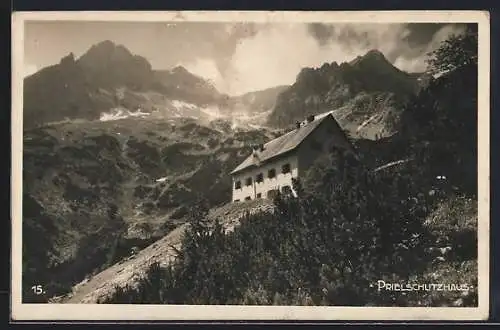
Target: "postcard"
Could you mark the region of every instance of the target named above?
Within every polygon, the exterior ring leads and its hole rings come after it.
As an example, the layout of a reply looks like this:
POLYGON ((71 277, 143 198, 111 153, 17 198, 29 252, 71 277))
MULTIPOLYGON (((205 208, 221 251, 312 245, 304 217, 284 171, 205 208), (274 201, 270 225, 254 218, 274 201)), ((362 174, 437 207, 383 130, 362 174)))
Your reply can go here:
POLYGON ((12 260, 11 296, 12 320, 36 321, 273 320, 485 320, 489 314, 489 13, 477 11, 369 11, 363 12, 168 11, 162 12, 15 12, 12 17, 12 260))

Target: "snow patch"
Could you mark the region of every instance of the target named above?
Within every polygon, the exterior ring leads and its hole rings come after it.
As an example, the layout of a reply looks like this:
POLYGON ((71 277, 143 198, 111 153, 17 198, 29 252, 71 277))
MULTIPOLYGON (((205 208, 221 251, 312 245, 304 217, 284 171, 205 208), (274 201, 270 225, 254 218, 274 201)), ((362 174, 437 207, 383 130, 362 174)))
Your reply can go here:
POLYGON ((173 106, 179 110, 185 108, 192 109, 196 109, 198 106, 194 104, 178 100, 172 100, 171 103, 173 106))
POLYGON ((124 109, 118 108, 114 108, 109 112, 105 112, 101 113, 100 118, 99 120, 104 122, 107 121, 111 121, 123 119, 130 117, 145 117, 150 115, 150 113, 144 112, 143 113, 140 109, 136 111, 131 111, 124 109))
POLYGON ((249 122, 248 126, 253 129, 256 129, 257 130, 262 128, 262 126, 254 124, 250 124, 249 122))
MULTIPOLYGON (((216 106, 207 106, 205 107, 179 100, 172 100, 171 103, 177 112, 176 116, 182 117, 182 112, 187 110, 192 111, 196 111, 201 115, 205 115, 212 119, 217 119, 223 117, 220 112, 219 108, 216 106)), ((197 117, 192 114, 187 116, 196 119, 197 117)))
POLYGON ((220 112, 218 107, 214 106, 210 107, 202 107, 201 106, 200 111, 207 115, 211 118, 216 119, 221 118, 222 116, 220 112))

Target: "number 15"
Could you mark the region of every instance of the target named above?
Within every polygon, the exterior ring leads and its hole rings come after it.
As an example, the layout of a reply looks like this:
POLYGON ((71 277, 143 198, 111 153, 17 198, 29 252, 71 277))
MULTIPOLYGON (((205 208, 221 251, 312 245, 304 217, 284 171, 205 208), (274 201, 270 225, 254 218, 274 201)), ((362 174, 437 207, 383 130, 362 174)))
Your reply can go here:
POLYGON ((31 288, 36 295, 39 295, 43 294, 43 290, 42 285, 34 285, 36 286, 32 286, 31 288))

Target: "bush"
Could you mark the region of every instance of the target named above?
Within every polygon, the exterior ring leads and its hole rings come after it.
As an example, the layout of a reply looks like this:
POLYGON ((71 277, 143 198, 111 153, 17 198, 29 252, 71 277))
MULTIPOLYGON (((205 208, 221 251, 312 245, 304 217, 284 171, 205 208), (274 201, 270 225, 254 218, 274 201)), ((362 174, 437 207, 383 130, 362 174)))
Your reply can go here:
POLYGON ((184 237, 180 254, 168 272, 171 283, 158 284, 150 279, 142 285, 162 292, 163 301, 194 304, 266 304, 333 305, 363 305, 375 301, 381 304, 394 303, 387 297, 380 296, 370 285, 383 276, 389 277, 406 278, 417 269, 426 267, 422 244, 427 234, 422 224, 424 216, 402 202, 404 194, 408 193, 407 182, 398 177, 371 173, 353 160, 340 154, 331 157, 334 164, 320 176, 323 183, 322 188, 309 193, 302 189, 300 182, 295 182, 295 188, 299 193, 298 199, 279 195, 275 200, 276 212, 248 215, 234 232, 226 235, 220 223, 211 224, 204 222, 205 211, 196 211, 190 215, 190 226, 184 237), (390 194, 391 189, 398 190, 390 194))
MULTIPOLYGON (((384 153, 410 159, 406 164, 376 171, 368 167, 369 161, 361 163, 341 152, 326 155, 313 166, 303 182, 294 182, 297 197, 276 196, 274 212, 246 215, 234 231, 226 235, 221 225, 206 223, 204 208, 191 214, 190 228, 186 231, 178 258, 165 271, 158 268, 141 284, 139 293, 131 289, 130 294, 137 302, 158 301, 165 303, 206 304, 256 304, 378 306, 433 306, 437 305, 470 306, 477 304, 477 268, 475 251, 477 247, 477 205, 473 201, 477 187, 477 65, 473 59, 464 66, 446 62, 457 58, 449 55, 449 50, 464 43, 473 46, 471 37, 455 39, 443 46, 443 51, 435 53, 431 66, 452 71, 434 80, 407 104, 402 114, 398 134, 381 142, 388 144, 384 153), (465 283, 473 287, 469 292, 417 291, 405 294, 390 290, 379 291, 376 286, 378 280, 394 283, 465 283), (437 257, 428 251, 432 248, 441 248, 440 244, 452 244, 453 258, 437 257), (448 176, 447 184, 436 184, 436 175, 448 176), (457 197, 455 190, 464 194, 457 197)), ((376 160, 391 161, 377 155, 372 155, 376 160)), ((470 55, 469 50, 459 56, 470 55)), ((120 293, 115 301, 127 293, 120 293)))

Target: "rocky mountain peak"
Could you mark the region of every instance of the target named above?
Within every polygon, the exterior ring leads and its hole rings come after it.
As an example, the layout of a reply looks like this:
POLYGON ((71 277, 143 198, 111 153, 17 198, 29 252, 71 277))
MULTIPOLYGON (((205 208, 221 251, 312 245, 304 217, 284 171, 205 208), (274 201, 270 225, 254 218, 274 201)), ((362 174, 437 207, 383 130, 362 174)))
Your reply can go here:
POLYGON ((183 81, 187 83, 199 85, 199 86, 212 87, 208 80, 207 80, 202 77, 192 73, 192 72, 188 71, 184 66, 180 65, 179 65, 168 71, 169 76, 177 81, 183 81))
POLYGON ((376 49, 371 49, 373 50, 369 50, 366 54, 357 57, 349 63, 351 66, 368 65, 374 64, 375 65, 380 65, 380 64, 392 66, 392 64, 390 63, 382 52, 376 49))
POLYGON ((110 40, 105 40, 103 41, 98 43, 92 46, 87 52, 88 53, 110 53, 114 52, 118 50, 121 51, 125 51, 130 54, 130 52, 124 46, 117 44, 110 40))
POLYGON ((364 56, 365 58, 368 57, 380 58, 385 59, 385 57, 383 53, 377 49, 370 49, 364 56))
POLYGON ((62 58, 61 57, 60 63, 61 65, 74 64, 75 62, 75 57, 73 53, 71 52, 66 56, 62 58))
POLYGON ((171 70, 173 73, 184 74, 188 74, 192 75, 191 74, 184 66, 180 65, 179 65, 175 67, 171 70))
POLYGON ((115 43, 109 40, 106 40, 94 45, 79 59, 82 63, 86 63, 116 61, 124 61, 133 60, 134 56, 127 48, 122 45, 115 44, 115 43))
POLYGON ((109 40, 105 40, 92 46, 80 57, 75 60, 75 55, 71 53, 61 59, 60 63, 44 69, 24 80, 24 99, 25 127, 32 127, 52 122, 75 119, 100 120, 102 116, 114 118, 125 116, 129 111, 133 112, 140 108, 144 112, 154 112, 162 116, 207 118, 209 116, 228 115, 235 111, 239 114, 235 116, 245 121, 249 120, 244 114, 252 113, 252 121, 264 120, 266 114, 260 114, 271 110, 274 106, 277 95, 283 90, 282 86, 237 97, 233 97, 220 93, 211 81, 192 73, 182 65, 164 70, 154 70, 146 58, 136 55, 123 46, 109 40))
POLYGON ((411 75, 398 69, 390 63, 381 51, 373 49, 349 62, 337 63, 325 63, 316 68, 303 68, 298 75, 294 84, 280 94, 268 122, 269 126, 284 127, 292 124, 297 120, 301 120, 309 115, 322 113, 342 108, 345 118, 350 123, 357 122, 353 128, 356 133, 360 129, 365 129, 369 123, 388 123, 386 129, 390 129, 395 112, 407 98, 418 90, 419 86, 418 76, 411 75))

